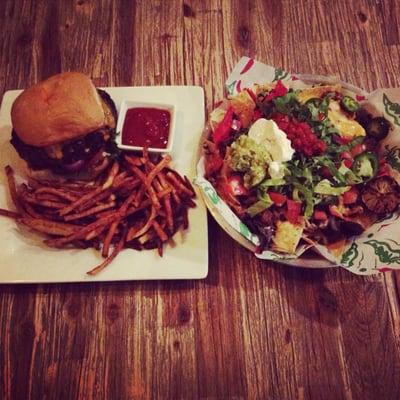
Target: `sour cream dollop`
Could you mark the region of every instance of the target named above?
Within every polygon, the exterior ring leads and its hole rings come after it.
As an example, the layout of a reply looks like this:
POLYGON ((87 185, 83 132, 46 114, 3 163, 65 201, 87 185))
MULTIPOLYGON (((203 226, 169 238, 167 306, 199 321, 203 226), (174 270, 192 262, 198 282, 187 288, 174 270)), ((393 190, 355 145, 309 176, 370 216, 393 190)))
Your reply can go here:
POLYGON ((291 146, 291 142, 287 137, 284 131, 281 130, 273 120, 268 120, 264 118, 260 118, 252 125, 248 133, 248 136, 261 146, 264 146, 267 152, 271 155, 272 161, 281 162, 290 161, 295 151, 291 146))
POLYGON ((263 146, 270 155, 272 160, 269 164, 268 168, 268 172, 271 178, 276 179, 283 178, 285 169, 282 163, 291 160, 295 151, 291 146, 291 142, 287 137, 285 132, 281 130, 273 120, 268 120, 264 118, 260 118, 252 125, 248 133, 248 136, 261 146, 263 146))

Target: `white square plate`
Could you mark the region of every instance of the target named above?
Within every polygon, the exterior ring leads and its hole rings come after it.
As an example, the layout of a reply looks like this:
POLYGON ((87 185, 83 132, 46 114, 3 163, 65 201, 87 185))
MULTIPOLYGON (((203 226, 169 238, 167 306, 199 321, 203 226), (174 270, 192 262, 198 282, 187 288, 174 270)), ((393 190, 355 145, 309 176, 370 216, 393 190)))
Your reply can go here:
MULTIPOLYGON (((198 207, 189 210, 189 230, 183 233, 178 232, 174 237, 175 245, 167 244, 164 250, 164 254, 161 259, 155 250, 141 251, 126 249, 104 270, 95 276, 89 276, 85 273, 102 261, 101 255, 95 250, 68 249, 64 250, 51 249, 42 244, 42 237, 16 225, 14 221, 0 216, 0 283, 35 283, 137 280, 172 279, 197 279, 206 278, 208 271, 208 242, 206 209, 198 194, 196 202, 198 207)), ((164 86, 162 87, 121 87, 105 88, 119 108, 121 100, 127 100, 173 104, 176 109, 176 131, 172 155, 174 169, 191 178, 194 174, 194 160, 204 125, 204 93, 202 87, 186 86, 164 86)), ((17 173, 22 170, 23 164, 9 142, 11 135, 11 126, 10 111, 12 103, 20 92, 15 90, 5 92, 0 111, 0 207, 14 209, 8 191, 4 169, 5 165, 10 164, 17 173)))

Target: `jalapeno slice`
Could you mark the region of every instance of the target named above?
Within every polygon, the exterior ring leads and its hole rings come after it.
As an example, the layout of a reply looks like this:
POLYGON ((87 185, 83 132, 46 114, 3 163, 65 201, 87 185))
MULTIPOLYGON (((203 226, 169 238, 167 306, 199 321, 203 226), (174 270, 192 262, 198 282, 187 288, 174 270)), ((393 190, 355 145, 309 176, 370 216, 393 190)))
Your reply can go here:
POLYGON ((307 101, 306 100, 306 105, 310 105, 314 106, 318 108, 322 102, 322 99, 318 98, 312 98, 307 101))
POLYGON ((341 104, 343 108, 347 111, 352 113, 357 112, 360 106, 358 102, 356 100, 349 96, 343 96, 343 97, 341 100, 341 104))
POLYGON ((375 117, 370 120, 366 127, 366 131, 367 135, 379 141, 384 139, 389 133, 391 125, 390 124, 385 118, 381 117, 375 117))
POLYGON ((364 182, 368 181, 373 178, 377 174, 379 166, 379 162, 377 157, 374 153, 368 152, 364 152, 355 157, 352 167, 353 172, 359 177, 363 179, 364 182))

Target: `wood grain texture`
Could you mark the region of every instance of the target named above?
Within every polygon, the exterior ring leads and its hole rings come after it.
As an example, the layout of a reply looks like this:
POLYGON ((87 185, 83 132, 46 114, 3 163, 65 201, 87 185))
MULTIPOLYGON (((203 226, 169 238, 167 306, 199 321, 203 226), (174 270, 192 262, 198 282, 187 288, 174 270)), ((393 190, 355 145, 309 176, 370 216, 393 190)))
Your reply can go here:
MULTIPOLYGON (((291 268, 258 260, 230 239, 210 217, 209 222, 210 274, 204 281, 182 282, 146 282, 13 286, 0 286, 0 399, 11 399, 384 399, 400 399, 400 326, 399 297, 400 275, 395 273, 363 278, 336 269, 316 271, 291 268)), ((400 6, 395 0, 345 1, 246 0, 90 1, 2 0, 0 4, 0 94, 9 89, 23 88, 58 71, 79 70, 92 76, 97 85, 201 85, 205 88, 207 110, 224 95, 223 84, 228 73, 243 54, 291 71, 333 75, 369 90, 387 86, 399 86, 400 40, 399 34, 400 6)))

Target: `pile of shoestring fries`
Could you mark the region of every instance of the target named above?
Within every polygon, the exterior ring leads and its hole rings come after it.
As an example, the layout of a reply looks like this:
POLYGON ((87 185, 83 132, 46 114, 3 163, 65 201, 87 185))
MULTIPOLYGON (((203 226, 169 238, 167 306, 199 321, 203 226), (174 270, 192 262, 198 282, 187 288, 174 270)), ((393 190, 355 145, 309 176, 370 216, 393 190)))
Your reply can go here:
POLYGON ((158 253, 162 257, 164 244, 169 241, 178 230, 188 228, 188 209, 195 206, 194 200, 195 193, 188 179, 169 167, 172 158, 168 155, 153 160, 144 149, 142 156, 127 154, 112 162, 107 170, 94 181, 88 182, 75 180, 51 181, 30 179, 25 183, 17 186, 12 168, 7 166, 6 171, 10 193, 17 212, 0 209, 0 215, 13 218, 19 223, 49 236, 44 242, 49 246, 59 248, 69 247, 82 248, 93 247, 101 251, 104 261, 87 273, 93 275, 105 269, 123 248, 144 249, 158 249, 158 253))

